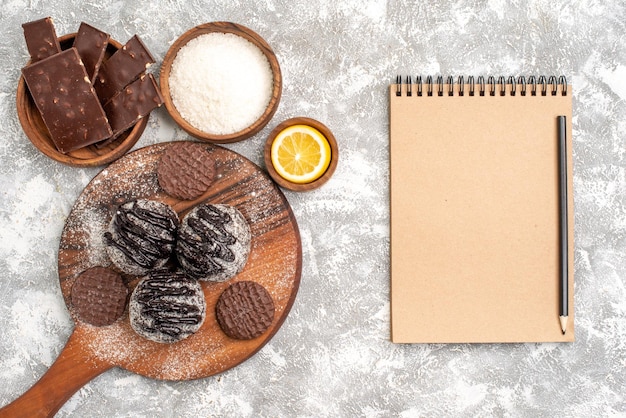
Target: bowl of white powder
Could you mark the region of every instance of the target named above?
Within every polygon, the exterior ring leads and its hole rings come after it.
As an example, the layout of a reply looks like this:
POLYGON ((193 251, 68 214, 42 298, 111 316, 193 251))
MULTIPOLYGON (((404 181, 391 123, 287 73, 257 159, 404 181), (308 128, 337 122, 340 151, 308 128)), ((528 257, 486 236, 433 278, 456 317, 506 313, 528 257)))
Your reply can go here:
POLYGON ((248 28, 231 22, 211 22, 191 28, 174 42, 164 58, 160 74, 160 83, 166 107, 173 119, 188 133, 198 138, 216 143, 228 143, 243 140, 259 132, 269 121, 277 109, 282 91, 282 77, 277 58, 265 40, 248 28))

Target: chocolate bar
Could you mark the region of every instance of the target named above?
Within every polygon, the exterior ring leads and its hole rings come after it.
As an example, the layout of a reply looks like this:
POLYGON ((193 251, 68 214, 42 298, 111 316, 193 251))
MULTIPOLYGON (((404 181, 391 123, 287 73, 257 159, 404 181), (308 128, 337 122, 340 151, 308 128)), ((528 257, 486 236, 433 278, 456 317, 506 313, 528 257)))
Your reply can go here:
POLYGON ((107 102, 117 93, 121 91, 124 87, 138 78, 146 69, 151 64, 156 62, 146 47, 136 34, 119 50, 117 51, 107 60, 101 66, 94 86, 102 104, 107 102))
POLYGON ((22 69, 22 73, 34 101, 51 136, 52 140, 59 151, 65 153, 95 143, 111 136, 112 132, 105 114, 91 83, 76 48, 69 49, 27 66, 22 69))
POLYGON ((154 109, 163 104, 163 98, 159 88, 152 74, 146 74, 125 87, 122 91, 117 93, 108 103, 104 105, 104 110, 107 116, 113 132, 112 137, 97 145, 100 147, 105 145, 138 122, 142 118, 148 115, 154 109))
POLYGON ((52 19, 47 17, 42 19, 22 24, 25 39, 32 63, 39 61, 60 52, 61 48, 58 40, 52 19))
POLYGON ((73 46, 76 48, 82 61, 85 66, 88 75, 92 83, 94 82, 103 59, 110 37, 110 35, 83 22, 82 22, 76 35, 73 46))

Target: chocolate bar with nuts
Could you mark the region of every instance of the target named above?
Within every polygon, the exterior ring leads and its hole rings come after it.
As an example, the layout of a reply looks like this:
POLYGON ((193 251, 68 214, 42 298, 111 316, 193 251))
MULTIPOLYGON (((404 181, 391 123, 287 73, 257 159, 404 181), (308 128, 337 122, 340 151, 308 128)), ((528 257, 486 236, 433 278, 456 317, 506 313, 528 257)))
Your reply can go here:
POLYGON ((113 132, 112 139, 113 139, 135 124, 142 118, 146 116, 155 108, 160 106, 163 102, 163 98, 156 82, 152 74, 147 74, 128 85, 121 91, 116 94, 109 102, 104 105, 104 110, 108 118, 113 132))
POLYGON ((22 74, 34 101, 51 136, 52 141, 60 152, 65 153, 100 141, 111 136, 112 132, 105 114, 91 83, 76 48, 69 49, 27 66, 22 69, 22 74))
POLYGON ((120 49, 102 64, 94 84, 97 94, 103 104, 107 102, 117 93, 121 91, 124 87, 138 78, 146 69, 151 64, 156 62, 146 47, 136 34, 120 49))
POLYGON ((85 66, 88 75, 92 83, 94 82, 106 51, 110 37, 110 35, 86 23, 82 22, 76 35, 73 45, 77 50, 85 66))
POLYGON ((61 49, 56 33, 52 19, 47 17, 42 19, 22 24, 27 48, 31 57, 31 62, 33 63, 59 53, 61 49))

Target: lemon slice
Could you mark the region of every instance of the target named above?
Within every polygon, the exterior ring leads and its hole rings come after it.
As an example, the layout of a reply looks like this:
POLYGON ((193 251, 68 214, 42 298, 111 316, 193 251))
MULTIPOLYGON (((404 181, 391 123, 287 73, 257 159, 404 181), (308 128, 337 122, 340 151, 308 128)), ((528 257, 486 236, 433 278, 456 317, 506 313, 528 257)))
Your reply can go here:
POLYGON ((331 151, 329 143, 323 134, 313 127, 306 125, 292 125, 279 132, 272 144, 271 151, 271 161, 277 173, 288 181, 301 184, 314 181, 322 176, 327 169, 331 160, 331 151))

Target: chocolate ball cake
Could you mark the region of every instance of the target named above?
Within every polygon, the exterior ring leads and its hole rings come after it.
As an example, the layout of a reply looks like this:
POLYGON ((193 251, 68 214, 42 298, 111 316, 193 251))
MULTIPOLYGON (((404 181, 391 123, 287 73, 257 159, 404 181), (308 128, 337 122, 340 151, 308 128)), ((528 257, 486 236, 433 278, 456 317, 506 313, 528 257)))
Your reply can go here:
POLYGON ((128 289, 119 274, 112 270, 104 267, 93 267, 80 274, 75 280, 71 289, 71 305, 74 312, 80 320, 95 326, 105 326, 113 323, 122 316, 125 309, 128 295, 128 289))
POLYGON ((144 275, 150 271, 164 266, 170 259, 175 246, 176 234, 179 223, 178 216, 169 205, 155 201, 140 199, 127 202, 119 206, 110 223, 108 231, 104 234, 107 247, 107 252, 112 262, 125 273, 133 275, 144 275))
POLYGON ((215 174, 215 161, 205 146, 197 143, 189 142, 174 142, 164 152, 159 160, 157 167, 157 177, 159 184, 164 191, 170 195, 182 200, 190 200, 198 197, 205 193, 214 180, 215 174))
POLYGON ((180 225, 176 249, 176 255, 180 265, 188 276, 200 280, 223 282, 233 277, 242 270, 247 261, 250 252, 251 238, 250 227, 241 212, 234 207, 222 204, 203 204, 197 206, 184 217, 180 225))
POLYGON ((159 343, 172 343, 183 340, 198 331, 204 322, 206 311, 206 304, 203 291, 199 282, 188 278, 180 271, 174 272, 162 270, 153 272, 138 283, 131 296, 129 304, 129 313, 131 328, 141 336, 159 343))
POLYGON ((261 335, 269 328, 273 321, 275 309, 273 299, 267 290, 260 284, 250 281, 240 281, 231 285, 221 293, 216 306, 216 318, 223 332, 230 337, 236 339, 246 340, 255 338, 261 335))

